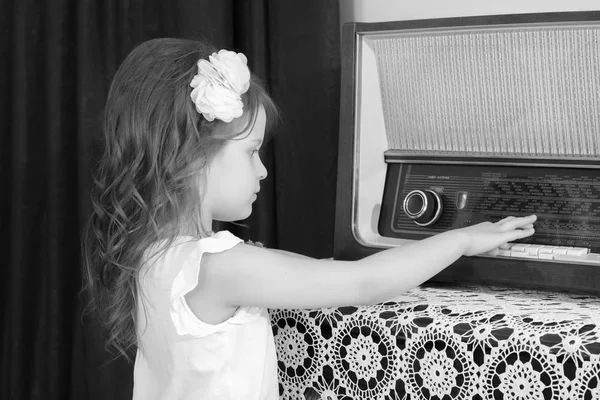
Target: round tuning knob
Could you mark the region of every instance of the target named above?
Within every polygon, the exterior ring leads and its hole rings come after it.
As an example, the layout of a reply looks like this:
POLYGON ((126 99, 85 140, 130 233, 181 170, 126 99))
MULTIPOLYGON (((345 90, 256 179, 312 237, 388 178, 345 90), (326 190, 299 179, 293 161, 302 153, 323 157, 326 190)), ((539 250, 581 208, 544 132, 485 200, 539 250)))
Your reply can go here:
POLYGON ((406 195, 403 204, 403 208, 406 215, 418 225, 423 226, 428 226, 434 224, 440 217, 442 209, 442 202, 440 197, 434 190, 413 190, 406 195))

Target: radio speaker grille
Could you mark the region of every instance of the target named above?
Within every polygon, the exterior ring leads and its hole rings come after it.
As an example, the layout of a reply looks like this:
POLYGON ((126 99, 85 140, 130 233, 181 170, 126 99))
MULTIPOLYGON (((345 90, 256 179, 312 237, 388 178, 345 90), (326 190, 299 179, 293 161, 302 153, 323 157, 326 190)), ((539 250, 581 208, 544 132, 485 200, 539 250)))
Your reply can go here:
POLYGON ((501 156, 505 157, 538 156, 553 158, 578 157, 590 158, 600 156, 600 24, 583 25, 483 27, 460 29, 397 32, 373 38, 373 49, 377 62, 388 142, 391 149, 410 152, 501 156))

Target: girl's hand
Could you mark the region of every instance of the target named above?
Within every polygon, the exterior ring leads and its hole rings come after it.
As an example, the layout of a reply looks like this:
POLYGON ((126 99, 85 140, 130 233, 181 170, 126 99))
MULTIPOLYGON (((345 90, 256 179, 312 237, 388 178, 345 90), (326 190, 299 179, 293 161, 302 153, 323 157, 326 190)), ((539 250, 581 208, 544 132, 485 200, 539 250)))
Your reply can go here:
POLYGON ((497 249, 508 242, 510 242, 533 235, 534 231, 533 224, 537 218, 534 214, 530 216, 517 218, 510 216, 503 219, 495 223, 485 222, 464 228, 458 230, 467 235, 467 246, 463 255, 470 256, 485 253, 493 255, 497 254, 497 249))

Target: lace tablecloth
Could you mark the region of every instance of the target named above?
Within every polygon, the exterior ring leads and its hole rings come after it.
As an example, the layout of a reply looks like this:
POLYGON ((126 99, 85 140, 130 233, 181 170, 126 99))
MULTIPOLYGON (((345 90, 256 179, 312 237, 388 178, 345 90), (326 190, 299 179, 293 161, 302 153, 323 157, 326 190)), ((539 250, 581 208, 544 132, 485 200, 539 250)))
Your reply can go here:
POLYGON ((549 399, 600 399, 600 298, 581 295, 486 287, 419 287, 388 302, 372 306, 306 310, 270 310, 278 357, 280 394, 282 399, 304 399, 308 392, 322 399, 437 399, 442 400, 483 399, 526 400, 549 399))

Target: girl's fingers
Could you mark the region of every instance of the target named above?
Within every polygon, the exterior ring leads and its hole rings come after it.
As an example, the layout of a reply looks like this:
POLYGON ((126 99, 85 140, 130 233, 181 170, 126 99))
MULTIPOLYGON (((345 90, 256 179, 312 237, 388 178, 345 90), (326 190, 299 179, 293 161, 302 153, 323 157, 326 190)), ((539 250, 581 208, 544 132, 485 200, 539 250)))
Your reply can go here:
POLYGON ((508 221, 503 224, 505 229, 512 230, 523 228, 525 226, 532 224, 537 220, 537 216, 535 215, 531 215, 531 216, 515 218, 508 221))
POLYGON ((506 217, 496 222, 499 224, 500 224, 504 223, 513 219, 515 219, 515 217, 513 216, 510 216, 506 217))
POLYGON ((532 227, 528 229, 522 229, 524 230, 519 229, 510 231, 506 233, 506 242, 510 242, 527 237, 534 235, 535 231, 532 227))

